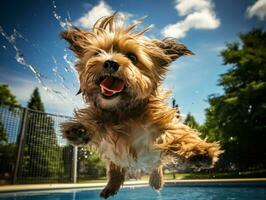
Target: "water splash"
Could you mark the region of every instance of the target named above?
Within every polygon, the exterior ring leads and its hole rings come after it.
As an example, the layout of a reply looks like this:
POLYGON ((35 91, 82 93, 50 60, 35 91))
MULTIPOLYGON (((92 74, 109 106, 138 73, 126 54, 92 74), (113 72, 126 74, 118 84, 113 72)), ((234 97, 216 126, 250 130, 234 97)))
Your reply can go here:
MULTIPOLYGON (((59 73, 58 68, 58 64, 56 59, 53 55, 52 57, 53 61, 55 66, 54 67, 52 70, 54 74, 54 76, 60 80, 59 84, 66 90, 66 93, 71 92, 71 91, 68 86, 65 85, 65 77, 61 74, 59 73)), ((68 98, 63 94, 63 93, 57 90, 52 89, 54 93, 59 94, 62 98, 63 96, 63 100, 68 99, 75 105, 75 103, 73 99, 73 97, 72 99, 70 94, 68 98)), ((56 79, 55 82, 57 82, 56 79)))
POLYGON ((77 197, 75 189, 72 193, 72 200, 76 200, 80 198, 77 198, 77 197))
POLYGON ((160 200, 162 200, 162 198, 163 200, 162 195, 160 190, 155 190, 157 194, 157 198, 155 199, 160 200))
MULTIPOLYGON (((79 101, 78 103, 76 98, 74 101, 74 95, 76 91, 74 92, 71 90, 77 90, 77 87, 75 83, 78 83, 78 75, 75 69, 75 61, 71 59, 66 50, 64 50, 65 52, 63 59, 66 63, 66 66, 59 66, 57 60, 54 56, 51 56, 54 64, 49 70, 51 70, 53 77, 48 77, 41 73, 37 65, 32 64, 23 53, 22 49, 18 46, 17 41, 21 40, 27 43, 34 48, 41 54, 39 45, 34 43, 30 44, 27 38, 26 38, 19 32, 15 28, 11 34, 7 34, 0 25, 0 35, 7 41, 8 45, 2 45, 2 49, 7 49, 10 45, 12 50, 13 48, 15 52, 14 58, 16 61, 18 63, 31 72, 43 89, 53 100, 62 102, 63 101, 69 103, 74 107, 78 107, 79 101), (65 76, 63 75, 64 73, 63 69, 68 73, 73 72, 73 77, 74 75, 75 80, 71 82, 67 81, 65 76), (57 83, 52 85, 49 83, 57 83), (62 70, 60 74, 60 69, 62 70), (68 83, 69 85, 65 84, 68 83)), ((54 0, 53 3, 53 14, 56 20, 63 29, 67 29, 72 26, 71 22, 70 14, 68 11, 67 15, 68 17, 64 19, 56 12, 57 7, 54 0)), ((49 55, 50 51, 49 53, 46 49, 40 49, 45 52, 49 55)))
MULTIPOLYGON (((73 24, 71 23, 71 19, 69 11, 67 11, 67 15, 68 17, 63 19, 57 12, 57 6, 55 2, 55 1, 52 2, 53 6, 53 15, 61 27, 62 28, 65 30, 71 28, 69 27, 73 27, 73 24)), ((75 69, 75 61, 73 61, 69 58, 67 53, 65 53, 63 57, 63 58, 67 65, 65 66, 64 67, 65 72, 70 73, 72 70, 72 74, 74 75, 76 82, 79 82, 79 80, 77 72, 75 69)), ((68 87, 63 83, 66 81, 62 81, 62 77, 57 73, 57 76, 60 77, 61 81, 60 85, 64 88, 70 91, 68 87)), ((73 104, 76 105, 76 102, 72 99, 74 98, 69 97, 69 100, 72 101, 73 104)), ((77 88, 76 84, 73 81, 72 86, 75 88, 77 88)), ((57 68, 53 68, 55 69, 53 71, 55 75, 55 72, 57 68)), ((66 52, 66 49, 63 50, 66 52)))
POLYGON ((68 54, 64 54, 63 59, 64 57, 65 62, 69 65, 68 66, 72 71, 72 72, 76 73, 76 71, 74 67, 75 65, 74 61, 73 61, 68 58, 68 54))
MULTIPOLYGON (((23 40, 25 41, 29 41, 24 37, 15 29, 14 29, 12 34, 10 35, 9 35, 5 32, 1 26, 0 27, 0 33, 13 48, 15 51, 15 60, 20 64, 31 71, 38 82, 41 86, 53 100, 62 100, 66 102, 70 100, 72 104, 74 102, 72 98, 71 99, 66 97, 61 91, 51 88, 46 84, 45 85, 44 79, 50 80, 49 78, 40 73, 38 67, 28 62, 21 50, 18 46, 16 42, 18 38, 23 40)), ((61 83, 59 84, 65 88, 65 89, 69 89, 64 85, 64 77, 58 73, 55 76, 60 77, 61 83)), ((57 62, 55 59, 56 67, 52 69, 54 73, 59 71, 58 70, 57 62)))
POLYGON ((39 72, 37 67, 27 62, 27 61, 21 50, 17 45, 16 42, 17 38, 19 38, 25 41, 27 41, 25 37, 24 37, 15 29, 14 29, 12 34, 10 35, 8 35, 3 29, 1 25, 0 27, 0 32, 1 34, 13 48, 15 50, 16 54, 14 58, 19 63, 30 70, 34 75, 34 76, 43 87, 44 88, 48 91, 49 90, 42 80, 43 75, 40 73, 39 72))
POLYGON ((51 2, 53 3, 53 9, 54 7, 53 14, 55 18, 59 23, 59 24, 64 30, 68 29, 73 26, 71 22, 70 21, 70 16, 68 13, 69 18, 62 19, 62 18, 56 11, 57 7, 55 1, 51 2))
POLYGON ((67 64, 67 68, 66 66, 65 69, 67 72, 70 72, 70 69, 74 75, 76 79, 76 81, 79 81, 79 78, 76 70, 74 66, 75 66, 75 61, 70 60, 70 58, 69 58, 67 53, 65 53, 63 57, 63 58, 67 64))
MULTIPOLYGON (((65 30, 71 28, 69 27, 73 27, 73 24, 71 23, 71 19, 69 11, 67 11, 67 14, 68 18, 66 18, 63 20, 61 16, 56 12, 57 7, 55 1, 52 1, 53 5, 54 11, 53 9, 53 14, 55 18, 59 23, 60 26, 65 30)), ((75 66, 75 61, 70 60, 67 53, 65 53, 63 57, 63 58, 67 64, 67 66, 64 66, 64 68, 65 72, 70 73, 72 71, 75 76, 76 80, 79 81, 79 78, 74 66, 75 66)), ((67 51, 65 50, 64 50, 65 52, 67 51)))
POLYGON ((64 83, 65 79, 64 76, 61 75, 58 71, 58 66, 56 58, 53 56, 52 57, 53 61, 55 65, 53 69, 52 70, 54 74, 54 76, 59 78, 61 83, 64 83))

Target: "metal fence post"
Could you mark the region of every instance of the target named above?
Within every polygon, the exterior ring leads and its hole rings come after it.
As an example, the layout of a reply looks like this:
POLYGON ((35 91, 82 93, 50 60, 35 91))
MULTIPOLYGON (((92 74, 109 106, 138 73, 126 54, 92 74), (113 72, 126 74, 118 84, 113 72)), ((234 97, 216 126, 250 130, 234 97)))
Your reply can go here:
POLYGON ((78 153, 78 148, 77 146, 73 146, 73 153, 72 168, 72 179, 73 183, 77 183, 77 169, 78 153))
POLYGON ((28 110, 27 108, 23 108, 23 113, 21 123, 19 134, 18 141, 17 155, 16 160, 14 173, 13 178, 13 184, 16 184, 17 180, 17 178, 19 167, 21 160, 22 153, 23 149, 25 133, 26 129, 26 125, 27 121, 28 110))

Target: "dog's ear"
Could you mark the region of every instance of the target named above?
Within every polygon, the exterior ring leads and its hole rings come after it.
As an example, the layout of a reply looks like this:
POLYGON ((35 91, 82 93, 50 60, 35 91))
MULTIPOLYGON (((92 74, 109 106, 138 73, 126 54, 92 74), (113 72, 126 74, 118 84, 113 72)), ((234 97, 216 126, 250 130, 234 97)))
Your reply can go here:
POLYGON ((87 47, 89 46, 88 33, 82 30, 75 27, 72 27, 65 31, 60 33, 61 38, 65 39, 69 44, 69 48, 75 53, 77 57, 82 57, 86 51, 87 47))
POLYGON ((171 38, 166 38, 161 41, 157 40, 154 41, 154 42, 158 47, 162 49, 165 54, 170 57, 171 62, 172 62, 178 58, 184 55, 195 55, 189 50, 188 50, 186 46, 182 44, 178 43, 177 42, 175 39, 171 38))

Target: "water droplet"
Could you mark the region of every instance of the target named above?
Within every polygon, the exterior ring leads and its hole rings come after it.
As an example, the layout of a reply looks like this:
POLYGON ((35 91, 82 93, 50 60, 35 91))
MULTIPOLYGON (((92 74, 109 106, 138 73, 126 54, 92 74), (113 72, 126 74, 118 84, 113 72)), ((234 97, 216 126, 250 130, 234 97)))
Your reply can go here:
POLYGON ((72 71, 74 76, 75 76, 77 82, 79 82, 79 78, 76 70, 75 69, 75 63, 76 61, 69 60, 71 59, 68 57, 68 54, 64 54, 63 58, 67 64, 67 67, 65 67, 65 71, 68 72, 70 72, 69 68, 70 70, 71 68, 71 72, 72 71))
POLYGON ((252 105, 249 105, 248 109, 248 113, 251 113, 252 109, 252 105))
POLYGON ((66 72, 70 72, 68 68, 66 67, 64 67, 64 69, 66 72))
POLYGON ((70 23, 69 19, 65 18, 66 19, 62 20, 62 17, 55 11, 57 7, 55 3, 55 1, 53 1, 53 8, 54 6, 53 14, 55 18, 59 23, 59 24, 64 30, 68 29, 68 28, 73 26, 71 22, 70 23))

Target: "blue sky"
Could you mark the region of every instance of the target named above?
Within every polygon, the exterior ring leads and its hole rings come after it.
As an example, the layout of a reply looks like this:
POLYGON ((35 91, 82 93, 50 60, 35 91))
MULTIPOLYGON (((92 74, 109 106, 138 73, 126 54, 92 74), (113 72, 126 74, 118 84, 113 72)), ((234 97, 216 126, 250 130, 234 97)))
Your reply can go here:
POLYGON ((89 28, 98 17, 118 11, 124 16, 127 24, 142 16, 149 15, 144 21, 143 27, 154 23, 154 28, 146 35, 161 39, 167 36, 174 37, 179 41, 185 44, 196 55, 181 58, 172 64, 164 85, 173 91, 173 95, 180 107, 181 111, 184 115, 191 112, 199 123, 204 123, 204 109, 208 107, 206 100, 209 94, 222 93, 222 88, 216 85, 219 75, 227 70, 229 66, 223 66, 219 53, 225 46, 226 42, 237 41, 239 32, 246 32, 256 27, 265 29, 266 9, 266 0, 225 0, 221 1, 205 0, 145 0, 141 1, 131 0, 101 1, 61 0, 49 1, 23 0, 19 1, 11 0, 5 0, 1 2, 0 13, 0 59, 0 83, 8 84, 22 105, 26 105, 34 87, 39 87, 42 99, 48 112, 71 115, 74 108, 82 106, 81 96, 75 96, 79 86, 73 67, 75 58, 71 52, 66 49, 67 43, 60 39, 58 35, 62 30, 66 18, 74 24, 84 28, 89 28))

